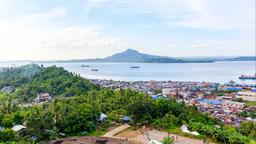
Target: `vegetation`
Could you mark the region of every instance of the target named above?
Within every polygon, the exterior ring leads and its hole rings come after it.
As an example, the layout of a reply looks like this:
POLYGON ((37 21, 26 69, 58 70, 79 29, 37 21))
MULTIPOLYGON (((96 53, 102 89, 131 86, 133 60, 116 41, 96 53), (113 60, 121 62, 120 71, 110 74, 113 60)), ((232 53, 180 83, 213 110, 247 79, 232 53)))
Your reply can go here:
MULTIPOLYGON (((129 90, 123 90, 115 91, 110 89, 97 87, 89 81, 84 79, 77 75, 68 72, 63 69, 54 66, 45 68, 40 67, 38 71, 29 75, 21 75, 22 71, 18 72, 17 74, 5 77, 0 77, 0 81, 4 84, 15 86, 17 90, 13 93, 9 94, 0 93, 0 126, 5 127, 5 130, 0 132, 0 141, 5 143, 15 141, 30 142, 34 139, 38 141, 53 139, 63 136, 86 135, 97 135, 110 125, 111 121, 117 122, 121 122, 121 118, 126 114, 132 118, 131 124, 135 126, 142 125, 148 125, 160 129, 166 129, 177 128, 184 124, 188 124, 191 129, 195 130, 204 135, 214 138, 218 141, 226 143, 246 143, 250 141, 250 137, 254 137, 255 132, 250 130, 251 124, 244 124, 240 132, 231 127, 226 128, 221 122, 207 115, 200 113, 195 106, 188 106, 181 102, 177 102, 174 98, 153 100, 147 94, 129 90), (32 101, 36 97, 36 93, 47 92, 55 97, 51 102, 29 106, 23 105, 32 101), (20 133, 13 132, 10 128, 17 124, 24 124, 27 128, 25 131, 20 133), (101 112, 108 115, 108 119, 102 123, 98 121, 101 112), (216 124, 223 126, 220 129, 215 127, 216 124), (23 80, 21 81, 21 76, 23 80)), ((2 74, 6 75, 4 71, 2 74)))
POLYGON ((218 127, 203 124, 199 122, 191 122, 189 125, 192 130, 195 130, 202 134, 206 135, 214 139, 214 140, 226 143, 237 144, 245 144, 250 142, 251 141, 248 137, 244 136, 240 133, 233 127, 229 126, 225 126, 221 128, 216 128, 218 127))
POLYGON ((168 136, 169 137, 165 137, 162 141, 163 144, 173 144, 174 142, 173 138, 172 138, 168 136))
POLYGON ((256 102, 252 101, 249 101, 244 103, 246 104, 244 105, 249 106, 256 106, 256 102))

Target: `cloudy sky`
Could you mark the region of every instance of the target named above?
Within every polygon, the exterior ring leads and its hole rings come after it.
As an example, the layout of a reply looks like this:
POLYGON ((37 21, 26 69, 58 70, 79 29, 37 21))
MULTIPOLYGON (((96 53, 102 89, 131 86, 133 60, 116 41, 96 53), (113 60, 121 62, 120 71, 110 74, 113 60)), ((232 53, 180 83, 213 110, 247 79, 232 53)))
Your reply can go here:
POLYGON ((0 60, 41 60, 70 59, 102 57, 131 48, 147 53, 177 57, 180 56, 222 56, 255 55, 255 0, 0 0, 0 60))

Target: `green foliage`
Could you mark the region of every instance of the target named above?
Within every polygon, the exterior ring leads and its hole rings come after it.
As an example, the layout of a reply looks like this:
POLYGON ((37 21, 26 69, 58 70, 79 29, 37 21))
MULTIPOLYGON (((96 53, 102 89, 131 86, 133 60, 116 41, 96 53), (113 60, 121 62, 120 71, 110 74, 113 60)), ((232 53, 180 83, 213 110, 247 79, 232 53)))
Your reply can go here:
POLYGON ((239 130, 242 134, 247 135, 255 139, 256 141, 256 123, 254 122, 243 122, 242 124, 241 122, 240 129, 239 130))
POLYGON ((256 113, 252 112, 249 112, 243 111, 237 114, 239 115, 237 116, 246 118, 247 117, 256 118, 256 113))
POLYGON ((232 100, 234 101, 239 102, 243 102, 245 101, 241 98, 236 98, 234 99, 232 100))
MULTIPOLYGON (((4 87, 9 85, 18 87, 14 95, 22 101, 25 102, 30 102, 36 97, 38 93, 49 93, 54 96, 63 96, 70 97, 76 95, 76 96, 81 95, 85 93, 89 90, 97 88, 89 81, 84 79, 79 76, 74 74, 67 71, 62 68, 59 68, 55 66, 44 68, 40 67, 36 65, 29 65, 18 68, 11 68, 7 69, 3 72, 0 73, 0 88, 4 87)), ((1 96, 3 94, 0 94, 0 98, 5 96, 1 96)))
POLYGON ((172 138, 168 136, 169 137, 164 137, 164 138, 161 142, 164 144, 173 144, 174 142, 173 138, 172 138))
POLYGON ((0 142, 9 142, 17 140, 16 139, 16 133, 10 129, 6 129, 2 131, 0 131, 0 142))
POLYGON ((256 102, 252 101, 249 101, 244 103, 246 104, 244 105, 249 106, 256 106, 256 102))
POLYGON ((230 126, 227 126, 222 128, 218 128, 214 126, 206 125, 201 123, 195 122, 191 122, 189 125, 189 127, 193 130, 197 131, 201 134, 207 135, 208 136, 215 140, 225 143, 236 144, 246 144, 250 142, 251 140, 247 137, 242 135, 234 128, 230 126))
POLYGON ((23 84, 28 82, 31 77, 40 71, 41 71, 41 67, 37 66, 39 65, 32 64, 30 65, 26 65, 21 67, 15 68, 7 68, 3 69, 0 73, 0 88, 2 88, 4 86, 10 86, 8 85, 15 86, 21 86, 23 84))

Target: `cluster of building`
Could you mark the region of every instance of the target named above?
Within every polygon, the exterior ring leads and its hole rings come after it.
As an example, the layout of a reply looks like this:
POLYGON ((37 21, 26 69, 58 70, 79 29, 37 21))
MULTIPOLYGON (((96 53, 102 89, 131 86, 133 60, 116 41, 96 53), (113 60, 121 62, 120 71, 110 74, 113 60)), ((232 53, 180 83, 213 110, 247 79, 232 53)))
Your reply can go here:
POLYGON ((130 89, 134 90, 148 93, 154 100, 161 98, 174 97, 179 101, 183 101, 189 105, 194 105, 198 107, 201 112, 207 113, 221 120, 227 124, 237 125, 238 126, 241 122, 249 120, 256 122, 256 118, 246 117, 242 117, 238 114, 242 112, 256 113, 256 106, 247 106, 245 103, 249 101, 256 102, 256 85, 237 85, 233 82, 228 83, 222 85, 217 83, 203 82, 188 82, 166 81, 143 81, 127 82, 123 81, 103 80, 91 80, 96 84, 117 90, 122 89, 130 89))
POLYGON ((36 95, 38 96, 33 100, 33 103, 40 103, 50 101, 52 100, 52 96, 48 93, 40 93, 36 95))
POLYGON ((3 87, 0 91, 6 93, 11 93, 15 91, 15 87, 11 86, 7 86, 3 87))

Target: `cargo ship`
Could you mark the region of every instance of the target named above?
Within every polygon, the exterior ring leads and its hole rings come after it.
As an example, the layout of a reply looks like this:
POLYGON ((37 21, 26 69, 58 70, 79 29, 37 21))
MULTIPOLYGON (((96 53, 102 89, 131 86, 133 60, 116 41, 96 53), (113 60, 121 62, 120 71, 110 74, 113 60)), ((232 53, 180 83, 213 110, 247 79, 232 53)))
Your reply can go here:
POLYGON ((91 67, 88 65, 81 65, 81 67, 91 67))
POLYGON ((244 79, 244 80, 248 79, 252 80, 256 80, 256 72, 254 76, 252 75, 242 75, 238 78, 240 79, 244 79))
POLYGON ((132 66, 129 68, 141 68, 138 66, 132 66))

